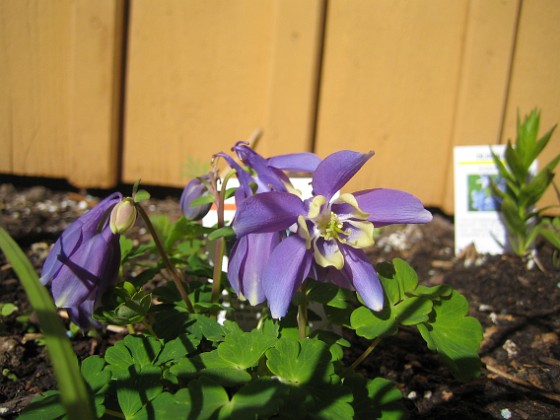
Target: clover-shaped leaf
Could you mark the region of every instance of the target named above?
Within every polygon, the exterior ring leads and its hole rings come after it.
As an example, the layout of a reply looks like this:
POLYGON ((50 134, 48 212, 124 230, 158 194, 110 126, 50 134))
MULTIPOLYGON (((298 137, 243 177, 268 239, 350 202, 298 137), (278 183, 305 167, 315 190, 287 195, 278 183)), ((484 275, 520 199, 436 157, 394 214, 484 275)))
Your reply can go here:
POLYGON ((177 360, 188 354, 195 352, 200 342, 200 338, 189 334, 182 334, 176 338, 165 343, 163 348, 157 357, 157 365, 163 364, 173 360, 177 360))
POLYGON ((355 329, 357 334, 368 339, 393 335, 397 332, 399 324, 410 326, 428 320, 429 315, 432 311, 432 301, 428 299, 420 297, 410 297, 394 305, 386 305, 382 312, 376 313, 363 306, 358 308, 352 313, 351 320, 351 326, 355 329))
POLYGON ((458 379, 465 380, 476 377, 480 374, 480 362, 477 352, 483 337, 481 324, 478 320, 468 315, 468 303, 465 297, 454 290, 451 295, 434 303, 434 313, 429 320, 416 326, 427 343, 429 348, 438 352, 458 379))
POLYGON ((168 392, 164 392, 160 394, 153 400, 151 404, 153 412, 157 413, 158 417, 167 419, 180 418, 186 418, 191 409, 192 404, 190 394, 188 389, 185 388, 180 390, 174 395, 168 392))
POLYGON ((267 359, 267 366, 273 374, 279 377, 280 381, 294 385, 298 385, 308 383, 311 381, 329 381, 329 377, 333 374, 334 369, 330 360, 331 358, 327 345, 321 341, 312 339, 304 340, 300 340, 289 337, 282 337, 275 345, 266 352, 267 359))
POLYGON ((344 383, 352 389, 354 396, 353 406, 355 411, 354 418, 368 420, 372 419, 399 420, 408 418, 408 412, 403 403, 402 394, 395 384, 384 378, 377 378, 369 380, 355 373, 346 378, 344 383))
POLYGON ((283 398, 286 390, 282 384, 275 380, 265 378, 261 378, 250 382, 234 394, 230 402, 222 407, 220 411, 220 418, 234 419, 238 419, 242 420, 250 418, 270 418, 278 412, 283 402, 283 398))
POLYGON ((250 332, 243 332, 235 331, 227 335, 222 343, 218 346, 217 351, 221 358, 229 362, 236 367, 241 369, 245 369, 256 366, 266 350, 273 346, 277 339, 258 330, 253 330, 250 332))

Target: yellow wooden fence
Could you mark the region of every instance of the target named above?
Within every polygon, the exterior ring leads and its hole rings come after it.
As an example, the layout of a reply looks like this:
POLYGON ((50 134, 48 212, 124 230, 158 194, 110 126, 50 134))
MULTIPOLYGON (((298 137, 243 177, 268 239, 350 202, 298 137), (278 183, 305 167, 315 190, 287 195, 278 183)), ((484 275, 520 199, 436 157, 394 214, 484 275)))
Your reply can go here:
MULTIPOLYGON (((428 204, 453 212, 452 149, 455 145, 502 143, 515 136, 516 113, 527 114, 535 105, 542 109, 542 133, 560 119, 560 0, 547 0, 51 0, 0 0, 0 173, 65 178, 79 187, 110 187, 119 182, 131 183, 140 178, 148 185, 183 186, 199 164, 207 161, 212 153, 229 150, 235 141, 248 138, 258 127, 264 131, 257 150, 264 155, 309 150, 324 156, 338 149, 373 150, 377 153, 347 188, 354 189, 382 186, 408 190, 428 204)), ((560 132, 555 135, 544 157, 545 162, 560 152, 560 132)), ((556 202, 551 191, 543 204, 556 202)))

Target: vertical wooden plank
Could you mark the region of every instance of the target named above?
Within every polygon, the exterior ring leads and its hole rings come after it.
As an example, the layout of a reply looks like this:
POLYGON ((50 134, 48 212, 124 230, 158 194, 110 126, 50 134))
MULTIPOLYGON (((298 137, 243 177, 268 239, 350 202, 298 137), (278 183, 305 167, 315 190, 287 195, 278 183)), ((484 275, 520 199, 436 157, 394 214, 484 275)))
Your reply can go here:
POLYGON ((0 5, 0 117, 0 140, 3 152, 0 161, 0 171, 21 175, 67 178, 78 186, 89 187, 106 187, 116 183, 116 126, 119 113, 118 102, 120 73, 118 66, 121 45, 119 40, 124 0, 17 0, 1 0, 0 5))
MULTIPOLYGON (((500 142, 501 133, 509 84, 510 68, 515 41, 520 0, 493 1, 481 0, 471 0, 469 6, 467 28, 462 60, 461 73, 452 138, 452 146, 461 145, 473 145, 496 144, 500 142)), ((447 162, 446 181, 440 201, 445 212, 453 213, 454 200, 453 173, 453 163, 450 150, 447 162)))
POLYGON ((311 151, 316 119, 317 91, 318 89, 324 18, 326 4, 325 0, 316 0, 304 2, 297 0, 274 1, 272 37, 271 77, 269 83, 266 127, 258 149, 269 156, 288 152, 311 151))
POLYGON ((18 1, 2 0, 0 4, 0 87, 0 142, 2 148, 1 171, 19 175, 28 175, 64 177, 66 173, 66 159, 67 155, 69 110, 68 95, 70 37, 72 0, 57 1, 25 0, 18 1))
POLYGON ((72 38, 72 65, 70 101, 71 105, 70 126, 70 139, 68 161, 68 178, 75 185, 86 187, 111 187, 117 183, 119 160, 119 143, 122 94, 121 83, 121 67, 123 63, 124 0, 82 0, 74 2, 72 38))
POLYGON ((419 1, 358 0, 350 2, 338 0, 328 1, 325 47, 318 120, 317 150, 322 155, 345 148, 363 151, 374 150, 376 155, 345 189, 350 190, 375 187, 388 187, 406 190, 417 195, 428 205, 439 205, 449 153, 449 145, 461 64, 461 55, 467 12, 468 1, 425 0, 419 1))
POLYGON ((141 177, 146 183, 180 186, 215 152, 229 150, 236 141, 246 139, 258 128, 264 131, 256 149, 264 155, 310 149, 313 125, 318 67, 318 55, 324 0, 306 2, 271 0, 210 0, 202 2, 193 0, 172 0, 154 1, 138 0, 131 4, 126 106, 124 180, 129 183, 141 177))
POLYGON ((271 1, 219 1, 170 0, 158 1, 137 0, 131 4, 129 48, 125 114, 125 133, 123 179, 130 183, 141 177, 145 183, 182 186, 201 164, 206 164, 214 152, 229 150, 236 141, 248 138, 256 128, 263 128, 269 67, 271 1))
MULTIPOLYGON (((555 124, 560 123, 560 52, 560 2, 553 0, 524 0, 521 9, 517 44, 512 67, 512 76, 502 139, 504 143, 509 139, 515 139, 517 114, 523 116, 527 114, 535 107, 539 107, 541 111, 541 135, 555 124)), ((560 131, 557 129, 539 161, 541 166, 547 163, 554 157, 560 153, 560 131)), ((539 205, 545 206, 559 204, 554 192, 550 190, 544 197, 539 205)), ((560 215, 560 210, 556 209, 552 212, 560 215)), ((555 182, 558 183, 558 175, 555 182)))

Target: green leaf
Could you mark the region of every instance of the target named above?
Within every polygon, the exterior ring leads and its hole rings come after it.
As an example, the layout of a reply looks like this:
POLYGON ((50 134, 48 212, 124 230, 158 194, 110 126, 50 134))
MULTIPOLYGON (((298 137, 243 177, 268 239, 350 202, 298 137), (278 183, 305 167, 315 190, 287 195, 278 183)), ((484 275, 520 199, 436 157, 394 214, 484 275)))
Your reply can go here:
POLYGON ((220 357, 229 362, 236 367, 241 369, 245 369, 256 366, 265 352, 276 343, 277 339, 265 334, 258 330, 253 330, 250 332, 236 332, 228 334, 222 343, 218 346, 217 350, 220 357))
POLYGON ((234 195, 238 187, 232 187, 227 189, 224 196, 224 200, 226 200, 234 195))
POLYGON ((32 420, 55 419, 60 419, 64 417, 65 409, 61 402, 59 391, 49 390, 40 396, 36 397, 23 411, 18 418, 22 420, 32 420))
POLYGON ((70 419, 76 419, 93 418, 94 411, 89 398, 86 387, 80 372, 77 359, 55 307, 46 289, 40 284, 37 274, 29 260, 15 242, 4 229, 0 227, 0 247, 22 283, 29 301, 35 312, 44 335, 49 357, 56 377, 58 389, 60 390, 61 400, 70 419))
POLYGON ((109 387, 109 384, 111 380, 111 374, 110 370, 105 368, 106 364, 104 360, 98 356, 90 356, 83 361, 81 367, 81 372, 94 397, 97 418, 102 418, 105 411, 104 401, 105 399, 105 393, 109 387))
POLYGON ((201 196, 194 199, 190 202, 190 207, 194 207, 209 204, 214 202, 215 198, 213 195, 207 194, 205 194, 201 196))
POLYGON ((153 400, 163 391, 161 375, 161 370, 157 367, 148 365, 138 368, 130 365, 129 376, 125 379, 116 380, 115 385, 118 403, 123 413, 127 418, 131 418, 142 409, 146 402, 153 400))
POLYGON ((199 376, 199 372, 205 367, 200 360, 200 358, 182 358, 172 365, 169 370, 170 373, 183 381, 187 381, 195 378, 199 376))
POLYGON ((321 341, 312 339, 302 340, 287 337, 283 337, 278 340, 276 344, 266 352, 267 359, 267 366, 274 375, 278 376, 281 382, 297 385, 308 383, 312 381, 328 379, 333 373, 334 369, 330 360, 331 358, 326 344, 321 341))
POLYGON ((200 379, 189 382, 188 388, 190 393, 191 399, 196 404, 192 404, 189 418, 196 419, 206 419, 213 418, 221 407, 229 403, 229 398, 227 393, 224 388, 208 378, 200 378, 200 379))
POLYGON ((94 394, 101 393, 107 388, 111 379, 111 373, 105 368, 106 364, 102 358, 96 355, 84 359, 81 365, 81 371, 82 375, 94 394))
POLYGON ((354 401, 353 405, 355 412, 354 418, 360 420, 380 419, 389 420, 403 420, 408 418, 409 414, 404 404, 402 394, 394 383, 384 378, 377 378, 368 380, 360 375, 354 373, 345 379, 344 383, 352 389, 354 396, 354 401))
POLYGON ((466 380, 477 377, 480 373, 480 361, 477 353, 483 336, 480 322, 475 318, 468 316, 468 303, 465 297, 454 290, 451 296, 434 303, 434 313, 431 319, 417 326, 422 336, 427 343, 429 348, 438 352, 457 378, 461 380, 466 380))
POLYGON ((560 249, 560 232, 551 226, 543 225, 545 226, 542 226, 539 232, 544 238, 552 244, 555 248, 560 249))
POLYGON ((313 384, 305 385, 305 390, 310 394, 306 401, 305 408, 309 417, 323 419, 354 419, 354 410, 352 406, 353 398, 352 391, 346 386, 339 383, 335 384, 313 384))
POLYGON ((398 279, 395 279, 396 273, 395 268, 393 264, 389 262, 384 262, 376 266, 378 275, 382 284, 385 296, 388 302, 392 304, 399 302, 401 299, 401 291, 398 279))
POLYGON ((275 380, 263 378, 252 381, 243 387, 236 393, 233 396, 230 402, 222 407, 219 417, 225 419, 238 419, 242 420, 250 418, 269 418, 278 413, 283 401, 283 397, 286 391, 282 384, 275 380))
POLYGON ((349 307, 349 303, 353 298, 353 294, 351 291, 342 288, 332 283, 313 281, 309 281, 308 292, 308 299, 315 301, 328 306, 341 309, 345 309, 349 307))
POLYGON ((195 352, 200 342, 200 338, 190 334, 181 334, 180 336, 165 343, 163 348, 157 358, 157 364, 160 365, 171 361, 178 360, 187 355, 195 352))
POLYGON ((532 163, 538 156, 546 146, 548 143, 552 135, 556 128, 556 125, 555 125, 537 141, 533 150, 533 154, 530 157, 530 162, 532 163))
POLYGON ((453 290, 452 288, 446 285, 441 285, 437 286, 429 287, 422 285, 420 285, 414 290, 413 295, 418 296, 429 298, 433 300, 441 297, 450 296, 453 290))
POLYGON ((162 346, 161 342, 152 336, 138 335, 127 335, 123 341, 126 346, 130 351, 134 363, 137 367, 141 367, 151 365, 158 355, 161 350, 162 346))
POLYGON ((192 408, 192 403, 190 393, 188 389, 181 389, 174 395, 168 392, 164 392, 158 395, 151 403, 153 413, 157 413, 157 418, 166 419, 181 419, 188 418, 192 408))
POLYGON ((396 278, 398 282, 399 288, 399 300, 404 299, 407 294, 415 290, 418 284, 418 277, 416 273, 412 267, 402 259, 396 258, 392 262, 395 270, 396 278))
POLYGON ((243 384, 249 382, 251 379, 251 375, 245 370, 222 358, 216 350, 208 352, 204 352, 198 357, 193 358, 193 362, 198 365, 197 360, 201 360, 201 365, 205 367, 201 371, 201 375, 212 379, 221 385, 230 387, 243 384))
POLYGON ((514 176, 517 184, 523 184, 528 174, 528 167, 526 168, 521 161, 521 159, 518 155, 516 150, 513 147, 510 142, 506 145, 505 154, 505 160, 511 172, 514 176))
POLYGON ((147 191, 143 189, 141 189, 136 192, 133 199, 135 203, 140 203, 144 201, 147 201, 150 197, 150 193, 147 191))
POLYGON ((129 375, 129 366, 132 366, 134 362, 131 354, 129 349, 125 346, 124 342, 120 341, 113 346, 107 349, 105 356, 105 361, 109 364, 114 376, 118 378, 127 378, 129 375))
POLYGON ((524 220, 520 217, 518 208, 511 198, 507 195, 502 202, 501 209, 502 214, 504 218, 508 232, 515 235, 522 237, 526 237, 526 225, 524 220))
POLYGON ((215 230, 211 233, 208 235, 208 239, 212 241, 223 237, 233 237, 235 236, 235 232, 232 227, 226 226, 215 230))
POLYGON ((9 316, 18 310, 17 306, 11 303, 0 303, 0 316, 5 316, 5 317, 9 316))
MULTIPOLYGON (((500 176, 505 179, 508 183, 512 183, 515 184, 516 180, 505 165, 501 158, 491 149, 492 156, 497 169, 500 176)), ((491 181, 492 183, 492 178, 491 181)))
POLYGON ((384 310, 376 314, 372 312, 369 308, 362 306, 353 311, 350 319, 351 327, 355 330, 357 335, 368 339, 372 339, 380 337, 384 337, 392 335, 397 332, 397 322, 396 318, 391 316, 391 311, 387 305, 384 310))
POLYGON ((416 273, 403 259, 395 258, 392 264, 386 263, 378 266, 379 277, 384 290, 386 299, 382 311, 374 312, 363 306, 353 311, 350 320, 351 325, 358 335, 370 339, 389 336, 396 333, 399 325, 413 325, 426 321, 432 310, 431 294, 438 296, 443 290, 431 293, 428 288, 422 287, 417 294, 418 284, 418 278, 416 273))
POLYGON ((415 325, 427 320, 432 310, 432 304, 431 300, 421 297, 410 297, 394 305, 386 305, 383 311, 376 313, 365 307, 359 307, 352 313, 351 320, 352 328, 356 330, 356 334, 366 338, 371 339, 393 335, 397 332, 399 324, 406 325, 415 325))
POLYGON ((547 169, 543 169, 527 184, 523 185, 520 190, 518 200, 520 205, 524 207, 530 207, 537 203, 537 202, 542 196, 544 194, 554 178, 554 174, 547 169))
POLYGON ((199 333, 206 338, 211 341, 216 342, 223 341, 225 336, 225 332, 223 327, 216 321, 205 316, 194 314, 189 317, 196 322, 191 326, 190 331, 193 333, 199 333))
POLYGON ((528 169, 536 156, 535 153, 537 138, 540 122, 540 112, 535 108, 524 120, 520 125, 518 120, 518 125, 516 147, 518 151, 519 160, 521 165, 528 169))
POLYGON ((167 237, 166 237, 164 245, 166 249, 170 249, 177 241, 182 240, 190 239, 199 238, 208 233, 212 231, 212 230, 201 225, 201 224, 194 221, 187 220, 184 216, 182 216, 173 224, 172 224, 167 237))

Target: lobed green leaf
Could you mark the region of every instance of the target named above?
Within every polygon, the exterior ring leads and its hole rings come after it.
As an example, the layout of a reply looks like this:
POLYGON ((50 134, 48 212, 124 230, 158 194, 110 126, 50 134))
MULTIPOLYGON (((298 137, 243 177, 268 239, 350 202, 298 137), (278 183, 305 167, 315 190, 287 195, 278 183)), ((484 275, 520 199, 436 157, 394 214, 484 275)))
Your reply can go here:
POLYGON ((480 376, 480 361, 477 353, 483 337, 481 324, 475 318, 468 316, 468 303, 465 297, 454 290, 451 295, 434 303, 434 313, 428 322, 420 323, 417 327, 430 349, 438 352, 457 378, 461 380, 466 380, 480 376))

